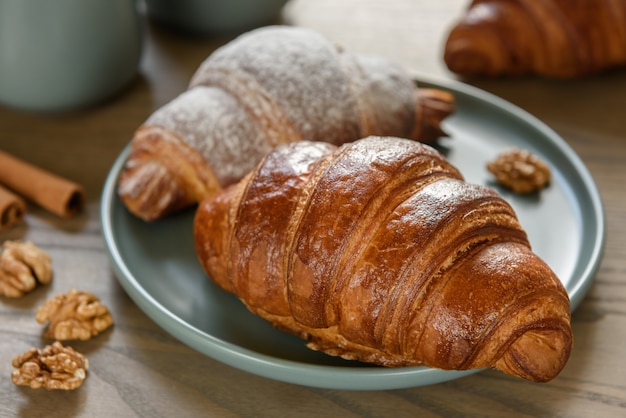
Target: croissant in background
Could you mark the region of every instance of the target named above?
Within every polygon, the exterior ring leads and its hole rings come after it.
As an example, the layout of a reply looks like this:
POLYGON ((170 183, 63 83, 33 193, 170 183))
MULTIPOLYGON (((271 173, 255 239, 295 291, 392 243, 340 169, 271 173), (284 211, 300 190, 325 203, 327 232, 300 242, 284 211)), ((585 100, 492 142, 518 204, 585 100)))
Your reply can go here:
POLYGON ((308 347, 333 355, 388 366, 423 365, 443 369, 465 369, 491 367, 534 381, 548 381, 558 374, 568 359, 572 343, 569 299, 564 287, 547 264, 531 251, 527 237, 511 207, 492 189, 464 182, 459 172, 432 147, 409 140, 386 137, 370 137, 337 147, 330 144, 304 141, 275 148, 245 179, 200 203, 194 223, 195 243, 199 260, 211 279, 225 290, 233 293, 251 310, 279 328, 295 334, 308 341, 308 347))
POLYGON ((450 70, 459 74, 473 76, 490 76, 534 74, 542 76, 567 79, 586 76, 612 68, 626 65, 626 0, 473 0, 463 17, 450 32, 445 45, 444 60, 450 70))
POLYGON ((130 154, 120 176, 118 194, 131 212, 146 220, 156 219, 196 203, 222 188, 239 180, 257 164, 268 151, 281 144, 300 140, 323 141, 339 144, 370 135, 394 135, 422 141, 433 141, 444 134, 439 124, 453 109, 453 98, 450 93, 431 89, 420 89, 399 66, 384 57, 350 53, 335 45, 314 31, 298 27, 273 26, 258 29, 242 35, 214 52, 200 66, 192 78, 189 89, 153 113, 137 131, 132 141, 130 154))

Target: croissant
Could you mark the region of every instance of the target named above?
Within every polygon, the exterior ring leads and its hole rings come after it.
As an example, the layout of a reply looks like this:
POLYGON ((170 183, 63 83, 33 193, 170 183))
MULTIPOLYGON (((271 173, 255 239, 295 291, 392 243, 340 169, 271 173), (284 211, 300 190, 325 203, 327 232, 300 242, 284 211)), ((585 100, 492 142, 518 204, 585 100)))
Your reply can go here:
POLYGON ((626 65, 626 0, 473 0, 463 18, 450 30, 444 49, 444 61, 450 70, 459 74, 473 76, 490 76, 534 74, 554 78, 579 78, 613 68, 626 65))
POLYGON ((386 366, 422 365, 449 370, 491 367, 533 381, 548 381, 557 375, 567 362, 572 344, 569 297, 560 281, 547 264, 534 254, 513 210, 493 189, 464 182, 459 171, 431 146, 404 139, 373 136, 340 146, 306 141, 282 145, 269 154, 242 181, 202 201, 193 220, 195 246, 200 264, 218 286, 236 295, 250 311, 268 320, 276 327, 307 339, 309 348, 350 359, 386 366))
POLYGON ((153 113, 138 129, 132 140, 130 154, 119 178, 118 194, 131 212, 146 220, 154 220, 194 204, 211 194, 239 180, 257 164, 265 154, 278 145, 299 140, 322 141, 339 144, 370 135, 396 135, 422 141, 433 141, 444 134, 439 123, 454 110, 454 96, 441 90, 419 88, 399 66, 384 57, 351 53, 333 44, 319 34, 309 29, 284 26, 274 26, 257 29, 242 35, 212 53, 199 67, 191 79, 189 89, 153 113))

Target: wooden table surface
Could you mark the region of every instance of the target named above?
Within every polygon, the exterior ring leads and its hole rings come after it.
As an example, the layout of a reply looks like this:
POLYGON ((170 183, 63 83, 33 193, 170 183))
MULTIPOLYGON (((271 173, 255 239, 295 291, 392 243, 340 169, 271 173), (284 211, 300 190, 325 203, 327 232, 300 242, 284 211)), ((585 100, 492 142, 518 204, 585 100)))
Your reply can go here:
MULTIPOLYGON (((148 25, 139 78, 122 94, 94 108, 62 115, 43 115, 0 106, 0 148, 48 170, 83 184, 89 193, 86 211, 76 219, 62 220, 31 204, 24 225, 0 233, 0 240, 30 239, 52 256, 55 280, 20 299, 0 298, 0 416, 168 417, 175 416, 342 416, 398 417, 419 416, 518 416, 607 417, 626 416, 626 198, 626 70, 577 81, 553 81, 530 78, 515 80, 466 80, 472 84, 497 95, 525 109, 559 133, 582 158, 596 182, 603 200, 607 223, 606 251, 590 291, 572 317, 575 343, 569 363, 558 377, 548 384, 533 384, 489 370, 463 378, 430 386, 384 391, 356 391, 317 389, 270 380, 224 365, 191 349, 168 334, 139 309, 116 280, 104 246, 99 217, 100 194, 109 169, 137 127, 154 110, 182 92, 199 63, 218 46, 229 40, 231 35, 201 39, 182 36, 148 25), (12 357, 32 347, 43 347, 42 326, 34 320, 34 311, 45 299, 71 288, 90 290, 110 308, 116 326, 94 339, 73 345, 88 356, 91 366, 85 384, 76 391, 58 392, 16 387, 10 380, 12 357)), ((283 22, 313 28, 350 49, 389 55, 415 74, 442 80, 457 78, 442 64, 442 46, 448 29, 467 4, 467 0, 393 1, 355 0, 293 0, 283 12, 283 22)))

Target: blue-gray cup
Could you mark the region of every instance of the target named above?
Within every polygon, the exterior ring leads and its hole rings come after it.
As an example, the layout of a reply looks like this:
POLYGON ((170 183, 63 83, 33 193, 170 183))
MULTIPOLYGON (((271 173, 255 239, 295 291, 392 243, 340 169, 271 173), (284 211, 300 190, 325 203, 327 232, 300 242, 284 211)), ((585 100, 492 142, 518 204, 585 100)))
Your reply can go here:
POLYGON ((141 23, 135 0, 0 0, 0 104, 35 111, 65 111, 93 105, 117 94, 136 76, 141 56, 142 44, 141 23))
POLYGON ((172 29, 193 35, 206 36, 217 34, 242 32, 271 23, 278 17, 287 0, 146 0, 147 14, 153 20, 172 29))

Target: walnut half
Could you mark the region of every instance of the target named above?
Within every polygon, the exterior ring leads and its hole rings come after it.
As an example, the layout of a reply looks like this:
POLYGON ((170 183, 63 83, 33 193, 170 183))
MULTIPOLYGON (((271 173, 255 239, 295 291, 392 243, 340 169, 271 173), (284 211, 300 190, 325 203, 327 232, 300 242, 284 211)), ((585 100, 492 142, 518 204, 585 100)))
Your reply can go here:
POLYGON ((43 388, 50 390, 72 390, 81 386, 86 377, 86 373, 89 365, 86 357, 69 346, 65 347, 59 341, 40 349, 33 348, 13 359, 12 364, 15 369, 10 376, 15 385, 28 386, 34 389, 43 388))
POLYGON ((107 308, 101 304, 98 298, 89 292, 72 289, 66 294, 59 294, 46 302, 37 310, 35 318, 40 324, 49 321, 49 325, 44 335, 49 338, 53 338, 57 340, 86 340, 100 333, 113 324, 113 320, 107 308))
POLYGON ((0 294, 8 297, 15 298, 20 297, 34 289, 38 283, 43 284, 48 284, 52 279, 52 265, 50 256, 44 252, 31 242, 13 241, 7 241, 3 243, 3 250, 0 254, 0 294))
POLYGON ((550 181, 551 175, 549 166, 538 157, 526 150, 512 149, 502 153, 494 160, 488 163, 487 168, 491 173, 495 175, 497 182, 509 188, 518 194, 525 194, 540 190, 545 187, 550 181))

